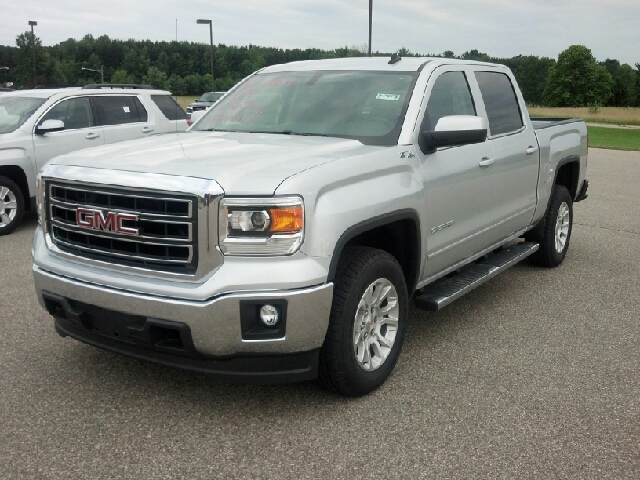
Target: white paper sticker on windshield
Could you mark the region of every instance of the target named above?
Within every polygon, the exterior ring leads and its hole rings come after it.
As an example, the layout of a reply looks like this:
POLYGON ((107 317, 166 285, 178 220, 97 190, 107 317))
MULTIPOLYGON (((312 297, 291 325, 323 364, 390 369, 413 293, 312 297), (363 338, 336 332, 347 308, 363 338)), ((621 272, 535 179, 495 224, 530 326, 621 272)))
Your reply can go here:
POLYGON ((378 93, 376 97, 376 99, 381 100, 385 100, 396 101, 400 99, 400 95, 392 94, 378 93))
POLYGON ((130 113, 130 108, 127 106, 123 106, 123 108, 124 112, 129 113, 130 113))

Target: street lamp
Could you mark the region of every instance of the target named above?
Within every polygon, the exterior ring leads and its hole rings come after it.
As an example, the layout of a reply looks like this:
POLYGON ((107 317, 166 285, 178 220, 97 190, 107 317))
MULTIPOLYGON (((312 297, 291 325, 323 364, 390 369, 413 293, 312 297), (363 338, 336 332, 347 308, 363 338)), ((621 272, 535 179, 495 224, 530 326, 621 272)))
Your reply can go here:
POLYGON ((31 28, 32 38, 31 36, 32 43, 33 65, 33 67, 34 89, 36 86, 36 73, 35 52, 35 38, 33 26, 37 26, 37 21, 28 21, 28 23, 31 28))
POLYGON ((81 70, 85 70, 100 73, 101 75, 101 83, 104 84, 104 76, 103 72, 104 66, 102 65, 100 69, 100 70, 83 67, 82 68, 81 70))
POLYGON ((369 37, 368 56, 371 57, 372 53, 372 49, 371 45, 372 41, 372 4, 373 0, 369 0, 369 37))
POLYGON ((210 51, 211 59, 211 65, 212 85, 212 91, 216 90, 215 89, 214 84, 214 54, 213 47, 212 24, 212 20, 208 19, 198 19, 196 24, 208 24, 210 28, 210 45, 211 53, 210 51))

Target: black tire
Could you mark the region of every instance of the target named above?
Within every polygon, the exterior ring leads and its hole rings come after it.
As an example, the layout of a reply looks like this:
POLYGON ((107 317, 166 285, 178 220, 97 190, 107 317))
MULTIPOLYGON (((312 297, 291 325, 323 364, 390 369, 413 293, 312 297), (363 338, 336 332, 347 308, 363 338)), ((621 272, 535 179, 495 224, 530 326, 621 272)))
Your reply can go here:
POLYGON ((559 266, 563 261, 567 252, 571 235, 573 222, 573 204, 571 196, 568 190, 563 186, 559 185, 555 185, 550 199, 548 208, 542 223, 525 235, 525 240, 539 243, 540 247, 539 250, 529 257, 531 263, 538 266, 551 268, 559 266), (568 208, 569 220, 568 231, 563 248, 559 252, 556 248, 556 223, 558 219, 559 210, 563 204, 568 208))
POLYGON ((334 293, 329 326, 323 346, 320 353, 319 380, 324 388, 348 396, 354 397, 367 394, 381 386, 393 370, 401 351, 408 317, 409 301, 405 279, 401 268, 396 259, 386 251, 365 247, 348 247, 341 256, 334 281, 334 293), (356 311, 361 300, 368 287, 380 279, 386 279, 392 284, 396 291, 399 310, 395 339, 386 359, 376 369, 368 371, 358 364, 353 340, 356 311))
POLYGON ((6 177, 0 176, 0 236, 10 234, 15 230, 22 219, 24 214, 24 197, 20 188, 10 179, 6 177), (15 197, 15 209, 12 204, 11 209, 5 208, 6 203, 13 200, 15 197), (9 216, 13 217, 8 220, 9 216))

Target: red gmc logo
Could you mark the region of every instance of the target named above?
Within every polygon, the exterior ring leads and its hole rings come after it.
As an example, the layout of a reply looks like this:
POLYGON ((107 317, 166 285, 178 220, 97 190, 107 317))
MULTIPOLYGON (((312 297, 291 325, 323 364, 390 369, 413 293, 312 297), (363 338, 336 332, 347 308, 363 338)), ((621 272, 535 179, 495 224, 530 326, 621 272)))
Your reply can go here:
POLYGON ((138 221, 138 215, 132 214, 109 212, 105 216, 101 210, 88 209, 79 207, 76 211, 76 219, 77 225, 81 227, 95 229, 130 235, 139 235, 139 230, 136 228, 130 228, 123 226, 123 220, 138 221))

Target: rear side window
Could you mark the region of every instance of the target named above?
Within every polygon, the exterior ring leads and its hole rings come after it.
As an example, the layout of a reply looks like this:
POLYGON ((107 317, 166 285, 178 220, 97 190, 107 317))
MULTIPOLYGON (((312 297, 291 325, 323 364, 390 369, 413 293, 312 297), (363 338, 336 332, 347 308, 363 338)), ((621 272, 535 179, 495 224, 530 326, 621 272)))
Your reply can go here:
POLYGON ((161 111, 165 117, 169 120, 177 120, 188 119, 188 116, 175 100, 169 95, 151 95, 151 98, 161 111))
POLYGON ((96 96, 91 98, 97 115, 97 119, 100 125, 115 125, 140 122, 146 122, 148 118, 147 112, 137 97, 133 96, 96 96))
POLYGON ((506 74, 495 72, 476 72, 475 75, 484 101, 488 119, 490 131, 492 136, 513 132, 522 128, 523 124, 521 112, 512 83, 506 74))
POLYGON ((433 130, 436 126, 440 118, 452 115, 470 115, 475 116, 476 112, 472 97, 466 77, 464 73, 460 71, 454 71, 441 74, 436 80, 432 89, 427 106, 426 114, 422 130, 433 130))
POLYGON ((42 122, 51 119, 64 121, 65 130, 88 128, 94 125, 93 117, 89 99, 86 97, 64 100, 55 106, 43 117, 42 122))

